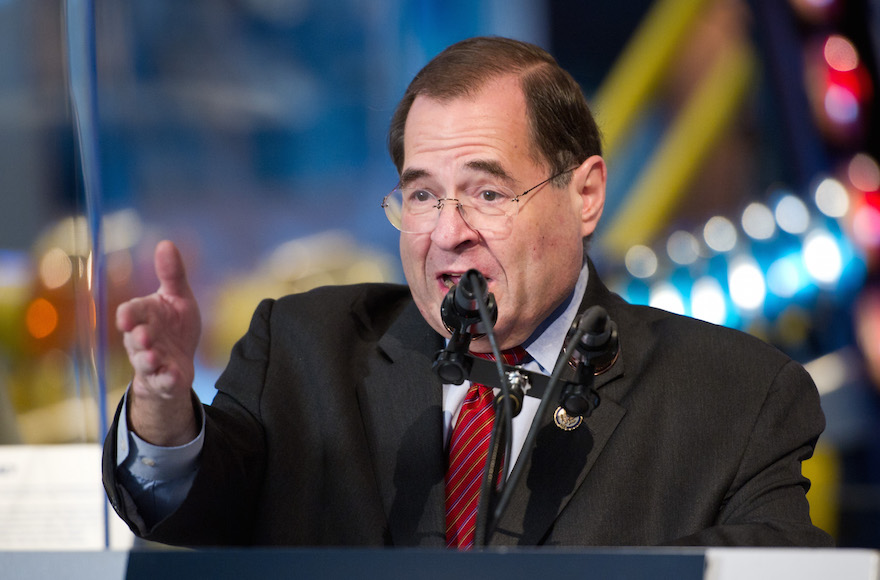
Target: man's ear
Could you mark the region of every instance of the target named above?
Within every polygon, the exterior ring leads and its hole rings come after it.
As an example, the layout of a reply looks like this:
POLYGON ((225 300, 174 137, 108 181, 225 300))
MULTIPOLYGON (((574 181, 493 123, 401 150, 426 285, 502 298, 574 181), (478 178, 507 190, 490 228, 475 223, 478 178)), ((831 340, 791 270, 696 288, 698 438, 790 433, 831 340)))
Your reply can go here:
POLYGON ((582 224, 582 236, 586 237, 594 232, 600 220, 605 203, 607 170, 606 165, 602 157, 595 155, 585 160, 582 164, 573 171, 573 184, 579 196, 579 211, 582 224))

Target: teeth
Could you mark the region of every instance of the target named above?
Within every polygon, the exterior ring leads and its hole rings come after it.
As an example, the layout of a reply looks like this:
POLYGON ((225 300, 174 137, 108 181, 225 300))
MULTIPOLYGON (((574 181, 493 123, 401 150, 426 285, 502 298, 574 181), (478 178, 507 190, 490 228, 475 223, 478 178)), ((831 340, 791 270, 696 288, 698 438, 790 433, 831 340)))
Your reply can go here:
POLYGON ((442 275, 442 280, 446 287, 450 289, 457 284, 461 276, 454 276, 447 274, 442 275))

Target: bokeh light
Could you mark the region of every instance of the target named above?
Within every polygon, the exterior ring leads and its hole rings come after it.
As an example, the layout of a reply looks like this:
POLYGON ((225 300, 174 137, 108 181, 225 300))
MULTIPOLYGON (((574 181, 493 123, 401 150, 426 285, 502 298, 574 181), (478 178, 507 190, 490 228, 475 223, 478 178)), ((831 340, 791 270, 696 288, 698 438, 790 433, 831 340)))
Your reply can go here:
POLYGON ((716 324, 723 324, 726 320, 727 316, 726 297, 720 283, 714 277, 704 276, 694 282, 691 292, 691 313, 693 317, 716 324))
POLYGON ((680 265, 686 265, 693 264, 699 257, 699 243, 695 236, 688 232, 680 230, 672 233, 667 241, 667 253, 672 261, 680 265))
POLYGON ((715 216, 708 220, 703 231, 703 235, 707 245, 716 252, 722 253, 730 251, 735 247, 737 240, 737 235, 736 228, 730 220, 721 216, 715 216))
POLYGON ((736 258, 730 263, 729 278, 730 297, 739 308, 750 311, 759 309, 763 305, 766 294, 766 284, 760 268, 753 258, 743 255, 736 258))
POLYGON ((658 260, 656 255, 652 249, 643 245, 635 245, 628 250, 625 256, 625 265, 629 273, 636 278, 648 278, 652 276, 656 273, 658 265, 658 260))
POLYGON ((801 258, 799 253, 795 252, 781 257, 774 261, 767 270, 767 286, 770 292, 782 298, 791 298, 801 290, 808 282, 803 267, 801 258))
POLYGON ((843 264, 841 252, 834 238, 827 230, 817 229, 809 234, 804 242, 803 255, 804 263, 808 273, 817 283, 825 285, 832 285, 838 281, 842 272, 843 264))
POLYGON ((776 230, 776 225, 772 211, 764 203, 754 202, 747 206, 743 213, 741 222, 743 229, 748 236, 756 240, 765 240, 771 238, 776 230))
POLYGON ((834 218, 840 218, 846 215, 850 206, 848 194, 845 187, 838 180, 831 178, 825 178, 819 184, 816 189, 814 198, 817 207, 824 215, 834 218))
POLYGON ((840 124, 847 125, 854 123, 859 117, 860 111, 858 99, 854 93, 847 88, 837 84, 832 84, 827 89, 825 94, 824 103, 825 110, 829 118, 833 121, 840 124))
POLYGON ((66 252, 58 247, 54 247, 45 253, 40 261, 39 266, 40 279, 44 286, 49 289, 56 289, 64 285, 70 280, 73 273, 73 267, 70 258, 66 252))
POLYGON ((44 298, 35 298, 26 310, 25 321, 28 332, 35 338, 40 339, 47 337, 57 328, 58 322, 58 313, 56 309, 49 301, 44 298))
POLYGON ((855 70, 859 63, 859 58, 858 53, 855 47, 849 40, 842 36, 834 34, 828 37, 825 43, 823 52, 826 62, 831 68, 841 72, 845 72, 855 70))
POLYGON ((880 210, 871 205, 866 204, 858 208, 855 212, 853 217, 852 226, 853 237, 857 243, 864 248, 875 248, 880 246, 880 210))
POLYGON ((681 294, 675 286, 669 282, 663 281, 656 284, 651 288, 649 305, 676 314, 685 314, 685 306, 683 298, 681 294))
POLYGON ((853 156, 853 157, 848 165, 847 172, 848 177, 853 186, 864 192, 872 192, 880 190, 880 167, 875 159, 866 153, 859 153, 853 156))
POLYGON ((778 226, 784 231, 793 234, 800 234, 805 232, 809 226, 810 217, 808 209, 802 200, 796 196, 791 194, 787 194, 782 197, 776 205, 775 216, 778 226))

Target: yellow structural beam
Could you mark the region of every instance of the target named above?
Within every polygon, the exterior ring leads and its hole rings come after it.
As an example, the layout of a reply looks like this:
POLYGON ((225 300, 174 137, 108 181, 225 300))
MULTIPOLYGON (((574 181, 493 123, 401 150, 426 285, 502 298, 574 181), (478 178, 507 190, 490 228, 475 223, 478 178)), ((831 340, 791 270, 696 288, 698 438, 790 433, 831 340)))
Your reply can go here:
POLYGON ((660 145, 626 197, 626 203, 617 213, 608 230, 601 235, 604 250, 614 257, 621 257, 633 244, 650 243, 675 209, 680 198, 717 140, 734 120, 756 68, 756 58, 750 46, 744 43, 736 43, 729 46, 720 54, 710 71, 701 81, 665 135, 660 145))
POLYGON ((837 450, 821 442, 816 447, 813 457, 802 464, 802 474, 811 481, 811 487, 807 495, 810 506, 810 513, 813 524, 836 537, 839 531, 839 502, 841 470, 840 459, 837 450))
POLYGON ((603 139, 606 158, 613 157, 614 153, 644 104, 661 80, 676 52, 702 8, 709 0, 656 0, 592 100, 593 109, 603 133, 603 139))

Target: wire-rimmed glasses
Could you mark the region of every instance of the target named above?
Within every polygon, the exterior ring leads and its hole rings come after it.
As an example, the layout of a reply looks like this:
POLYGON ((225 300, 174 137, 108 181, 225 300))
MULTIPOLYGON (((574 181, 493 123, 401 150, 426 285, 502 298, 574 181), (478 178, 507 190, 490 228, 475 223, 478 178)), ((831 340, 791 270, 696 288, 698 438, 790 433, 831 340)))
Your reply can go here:
POLYGON ((384 197, 381 205, 390 223, 403 233, 421 234, 433 231, 439 219, 440 214, 446 203, 454 203, 468 226, 484 235, 500 236, 509 233, 513 219, 517 214, 523 198, 555 178, 574 170, 571 168, 554 175, 518 195, 508 187, 499 184, 485 183, 459 191, 456 198, 440 197, 428 188, 417 186, 397 187, 384 197))

